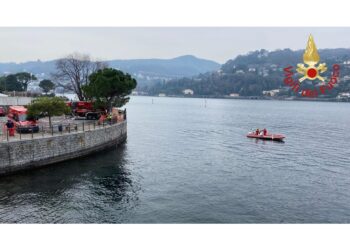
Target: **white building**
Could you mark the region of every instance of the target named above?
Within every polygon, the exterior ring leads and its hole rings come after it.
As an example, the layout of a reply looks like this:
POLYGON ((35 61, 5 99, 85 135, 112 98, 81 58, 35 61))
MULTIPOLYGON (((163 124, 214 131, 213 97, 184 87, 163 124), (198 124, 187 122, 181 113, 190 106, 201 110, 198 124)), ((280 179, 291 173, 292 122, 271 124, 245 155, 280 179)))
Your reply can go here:
POLYGON ((275 96, 281 91, 278 89, 274 89, 276 90, 264 91, 263 90, 263 94, 267 96, 275 96))
POLYGON ((344 93, 339 93, 337 97, 339 99, 346 98, 350 98, 350 93, 348 92, 342 92, 344 93))
POLYGON ((232 93, 228 96, 233 97, 239 97, 239 94, 237 93, 232 93))
POLYGON ((185 89, 182 91, 184 95, 193 95, 194 93, 195 92, 191 89, 185 89))
POLYGON ((255 72, 257 70, 254 68, 249 68, 248 71, 251 72, 255 72))
POLYGON ((269 75, 269 73, 268 69, 263 69, 261 73, 262 76, 265 77, 269 75))

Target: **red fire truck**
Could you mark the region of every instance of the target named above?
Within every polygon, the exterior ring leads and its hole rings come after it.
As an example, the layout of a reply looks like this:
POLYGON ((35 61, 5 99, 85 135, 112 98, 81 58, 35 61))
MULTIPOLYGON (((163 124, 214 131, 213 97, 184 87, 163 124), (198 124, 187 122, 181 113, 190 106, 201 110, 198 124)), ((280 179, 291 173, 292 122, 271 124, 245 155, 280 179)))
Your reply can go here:
POLYGON ((67 105, 71 108, 72 112, 72 114, 76 117, 84 117, 88 120, 98 120, 101 116, 101 115, 105 113, 106 112, 102 109, 95 109, 93 103, 88 101, 76 101, 72 102, 67 102, 67 105))
POLYGON ((23 106, 10 106, 9 109, 8 114, 8 118, 14 122, 15 126, 17 132, 22 133, 29 133, 33 132, 35 133, 39 132, 39 127, 35 119, 28 119, 27 113, 27 109, 23 106))
POLYGON ((0 116, 5 116, 6 114, 6 113, 4 108, 0 106, 0 116))

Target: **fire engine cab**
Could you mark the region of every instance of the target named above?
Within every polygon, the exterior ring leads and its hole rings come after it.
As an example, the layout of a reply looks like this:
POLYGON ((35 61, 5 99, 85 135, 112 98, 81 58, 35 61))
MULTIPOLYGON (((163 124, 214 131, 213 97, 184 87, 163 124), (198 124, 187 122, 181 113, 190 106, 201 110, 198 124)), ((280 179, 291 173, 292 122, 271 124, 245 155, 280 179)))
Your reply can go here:
POLYGON ((39 132, 39 127, 34 119, 28 119, 27 113, 27 109, 23 106, 10 106, 9 109, 8 114, 8 118, 13 121, 15 125, 16 131, 20 133, 28 133, 35 132, 33 133, 39 132))

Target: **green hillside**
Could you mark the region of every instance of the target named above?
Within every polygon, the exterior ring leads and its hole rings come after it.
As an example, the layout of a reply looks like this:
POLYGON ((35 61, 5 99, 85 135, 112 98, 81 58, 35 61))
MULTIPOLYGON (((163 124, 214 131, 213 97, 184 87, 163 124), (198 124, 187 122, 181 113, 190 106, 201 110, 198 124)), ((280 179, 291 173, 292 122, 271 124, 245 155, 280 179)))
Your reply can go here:
MULTIPOLYGON (((195 96, 226 96, 232 93, 236 93, 242 96, 262 96, 264 91, 280 89, 279 95, 287 96, 296 95, 291 90, 284 85, 283 81, 284 77, 283 68, 291 65, 295 67, 298 63, 302 63, 303 50, 293 51, 288 49, 274 51, 260 50, 243 55, 238 56, 234 59, 228 61, 221 66, 220 70, 214 72, 210 72, 192 77, 180 78, 150 87, 144 88, 145 91, 152 95, 157 95, 160 93, 164 93, 168 95, 182 95, 183 89, 192 89, 195 96)), ((336 63, 341 65, 341 80, 338 86, 328 95, 335 96, 341 92, 350 91, 350 64, 346 64, 350 59, 350 49, 324 49, 319 51, 321 62, 325 62, 328 66, 328 70, 324 75, 329 77, 331 73, 331 66, 336 63)), ((304 81, 301 89, 310 87, 312 83, 304 81)))

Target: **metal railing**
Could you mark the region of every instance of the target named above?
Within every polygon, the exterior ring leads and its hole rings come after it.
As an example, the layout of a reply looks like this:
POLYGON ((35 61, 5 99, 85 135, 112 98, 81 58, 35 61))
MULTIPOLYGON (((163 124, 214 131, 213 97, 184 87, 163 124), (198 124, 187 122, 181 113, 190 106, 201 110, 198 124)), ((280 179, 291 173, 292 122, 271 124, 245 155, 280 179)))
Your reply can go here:
POLYGON ((40 138, 73 133, 88 131, 99 129, 119 123, 126 121, 126 113, 124 110, 123 118, 118 120, 119 119, 107 119, 102 121, 96 120, 76 120, 72 123, 68 122, 55 124, 51 126, 47 126, 41 125, 29 127, 17 127, 14 132, 14 135, 12 136, 9 128, 8 130, 5 125, 2 129, 3 133, 0 137, 0 142, 9 141, 27 140, 29 139, 40 138))

